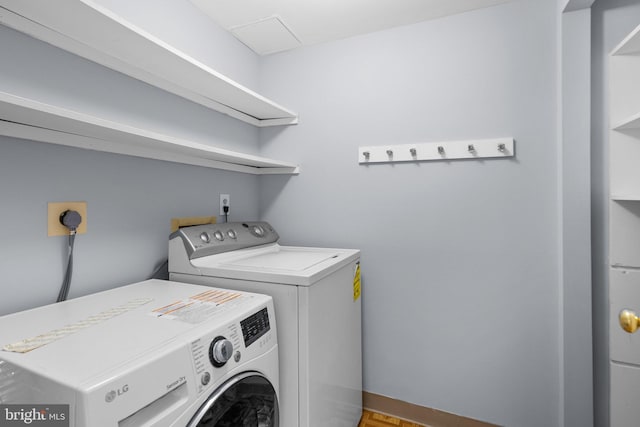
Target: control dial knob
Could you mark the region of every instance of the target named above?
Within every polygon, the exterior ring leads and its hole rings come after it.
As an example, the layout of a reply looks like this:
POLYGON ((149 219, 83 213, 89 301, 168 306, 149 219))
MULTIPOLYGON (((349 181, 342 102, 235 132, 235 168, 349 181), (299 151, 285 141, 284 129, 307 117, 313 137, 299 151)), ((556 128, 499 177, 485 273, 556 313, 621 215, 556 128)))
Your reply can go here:
POLYGON ((211 363, 216 367, 220 367, 224 366, 229 359, 233 356, 233 344, 229 340, 221 336, 217 336, 212 342, 210 348, 209 355, 211 363))
POLYGON ((259 225, 253 225, 251 229, 252 234, 256 236, 257 237, 264 237, 265 233, 265 230, 259 225))

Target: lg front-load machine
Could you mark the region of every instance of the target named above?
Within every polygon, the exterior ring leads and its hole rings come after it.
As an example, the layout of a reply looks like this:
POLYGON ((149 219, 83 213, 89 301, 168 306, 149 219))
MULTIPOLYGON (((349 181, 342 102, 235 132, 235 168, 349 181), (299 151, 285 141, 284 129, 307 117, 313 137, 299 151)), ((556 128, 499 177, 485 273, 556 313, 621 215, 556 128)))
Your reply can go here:
POLYGON ((0 425, 55 425, 75 427, 197 427, 228 427, 232 426, 275 427, 279 426, 278 380, 278 346, 272 298, 268 296, 158 280, 152 280, 18 313, 0 317, 0 425))
POLYGON ((281 427, 357 427, 362 411, 361 303, 359 250, 297 247, 278 245, 278 233, 266 222, 245 222, 201 225, 181 228, 171 235, 169 246, 169 271, 171 280, 267 294, 273 296, 277 322, 280 364, 281 427))

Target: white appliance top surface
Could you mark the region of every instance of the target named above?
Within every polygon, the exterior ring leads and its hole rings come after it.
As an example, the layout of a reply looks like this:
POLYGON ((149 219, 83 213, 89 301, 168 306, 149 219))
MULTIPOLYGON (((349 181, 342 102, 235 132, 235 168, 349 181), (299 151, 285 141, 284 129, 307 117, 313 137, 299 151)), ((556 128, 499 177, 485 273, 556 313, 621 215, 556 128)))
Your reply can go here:
POLYGON ((237 259, 233 261, 222 264, 231 267, 245 268, 247 267, 261 269, 281 270, 295 272, 304 271, 322 262, 328 261, 339 256, 334 251, 328 250, 321 250, 303 251, 281 246, 279 251, 260 253, 255 255, 237 259))
POLYGON ((266 296, 188 284, 157 280, 150 280, 99 293, 0 317, 0 359, 72 386, 88 387, 115 369, 123 370, 189 342, 252 313, 268 300, 266 296))
POLYGON ((284 246, 274 243, 262 246, 244 249, 198 258, 191 261, 192 265, 201 270, 203 275, 259 281, 300 285, 310 285, 321 278, 349 263, 359 258, 359 250, 351 249, 317 248, 284 246))

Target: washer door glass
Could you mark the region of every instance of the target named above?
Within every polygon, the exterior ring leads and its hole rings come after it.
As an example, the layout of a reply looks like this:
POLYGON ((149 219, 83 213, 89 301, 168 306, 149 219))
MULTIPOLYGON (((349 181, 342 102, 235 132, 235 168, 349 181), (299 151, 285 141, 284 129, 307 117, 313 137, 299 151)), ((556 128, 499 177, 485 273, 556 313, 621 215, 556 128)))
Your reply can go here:
POLYGON ((187 427, 279 427, 279 412, 276 392, 270 382, 261 374, 254 372, 247 372, 232 378, 215 391, 198 411, 187 427))

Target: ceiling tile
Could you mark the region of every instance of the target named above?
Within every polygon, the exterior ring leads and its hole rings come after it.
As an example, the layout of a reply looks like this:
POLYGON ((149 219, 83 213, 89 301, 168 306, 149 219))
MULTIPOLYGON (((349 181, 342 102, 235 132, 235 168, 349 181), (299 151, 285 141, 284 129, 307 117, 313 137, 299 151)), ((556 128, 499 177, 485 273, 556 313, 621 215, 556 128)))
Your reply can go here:
POLYGON ((301 45, 300 41, 286 25, 282 21, 278 16, 272 16, 248 24, 234 27, 230 29, 231 33, 243 43, 260 55, 265 55, 294 48, 301 45))

